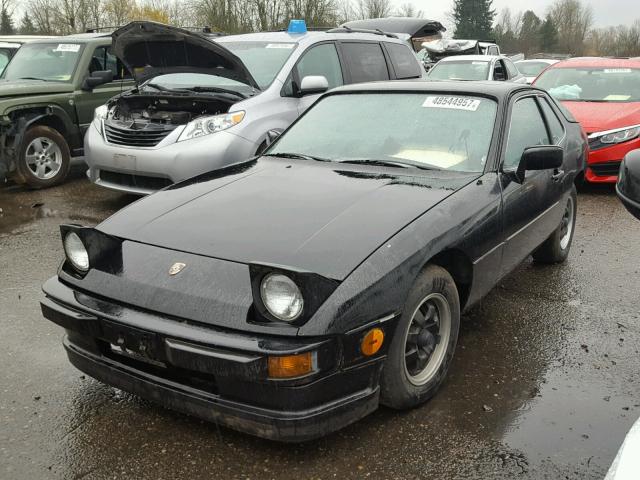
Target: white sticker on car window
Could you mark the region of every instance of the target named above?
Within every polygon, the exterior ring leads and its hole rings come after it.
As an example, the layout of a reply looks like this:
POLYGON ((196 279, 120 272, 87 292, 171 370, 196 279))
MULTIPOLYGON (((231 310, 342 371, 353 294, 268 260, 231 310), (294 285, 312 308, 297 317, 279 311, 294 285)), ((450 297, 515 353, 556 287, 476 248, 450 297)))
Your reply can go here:
POLYGON ((627 68, 612 68, 610 69, 605 69, 602 71, 606 74, 617 73, 631 73, 632 71, 631 69, 627 68))
POLYGON ((426 108, 438 108, 453 109, 469 111, 476 111, 479 107, 482 100, 475 98, 448 96, 428 96, 422 106, 426 108))
POLYGON ((273 44, 268 44, 267 43, 266 48, 275 49, 292 49, 296 46, 295 45, 294 43, 271 43, 273 44))
POLYGON ((485 65, 488 63, 485 61, 472 61, 472 65, 485 65))
POLYGON ((66 52, 73 52, 77 53, 78 52, 80 48, 80 44, 58 44, 56 49, 55 50, 55 51, 66 52))

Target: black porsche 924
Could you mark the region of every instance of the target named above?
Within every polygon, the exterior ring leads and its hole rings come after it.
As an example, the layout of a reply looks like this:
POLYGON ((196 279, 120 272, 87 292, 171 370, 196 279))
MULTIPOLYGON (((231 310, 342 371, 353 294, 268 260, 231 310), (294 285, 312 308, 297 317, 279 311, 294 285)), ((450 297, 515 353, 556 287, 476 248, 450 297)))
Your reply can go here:
POLYGON ((261 156, 172 186, 131 205, 94 228, 64 225, 61 229, 66 257, 57 275, 44 283, 43 315, 66 329, 64 344, 72 365, 102 382, 184 412, 266 438, 288 441, 312 439, 334 431, 374 411, 380 403, 399 409, 411 408, 429 399, 441 385, 454 355, 461 315, 529 255, 541 263, 563 262, 570 251, 576 215, 575 177, 583 169, 586 143, 579 126, 543 91, 526 86, 498 83, 403 82, 354 85, 328 92, 261 156))

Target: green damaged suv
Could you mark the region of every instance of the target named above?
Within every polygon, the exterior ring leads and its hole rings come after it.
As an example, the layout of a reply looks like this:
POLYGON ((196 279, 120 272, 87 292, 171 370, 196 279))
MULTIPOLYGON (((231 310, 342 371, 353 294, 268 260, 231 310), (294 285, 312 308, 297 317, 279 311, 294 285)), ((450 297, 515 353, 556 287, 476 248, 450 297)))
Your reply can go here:
POLYGON ((6 68, 0 80, 0 183, 9 178, 33 188, 42 188, 55 185, 63 181, 69 172, 71 158, 83 156, 83 137, 93 118, 95 108, 103 104, 114 95, 132 87, 133 82, 129 73, 111 51, 111 33, 87 33, 32 42, 21 47, 6 68))

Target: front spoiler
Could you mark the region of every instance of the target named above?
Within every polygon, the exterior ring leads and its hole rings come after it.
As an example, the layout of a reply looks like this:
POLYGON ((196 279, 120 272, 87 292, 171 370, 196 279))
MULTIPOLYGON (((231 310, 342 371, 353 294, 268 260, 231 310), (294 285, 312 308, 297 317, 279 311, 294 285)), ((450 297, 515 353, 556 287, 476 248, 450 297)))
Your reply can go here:
POLYGON ((262 409, 224 399, 218 396, 184 386, 165 379, 146 374, 97 356, 74 345, 65 338, 64 344, 70 361, 75 367, 98 380, 171 409, 263 438, 286 442, 297 442, 310 440, 321 437, 356 421, 377 409, 379 401, 379 388, 368 389, 331 403, 307 410, 291 412, 262 409))

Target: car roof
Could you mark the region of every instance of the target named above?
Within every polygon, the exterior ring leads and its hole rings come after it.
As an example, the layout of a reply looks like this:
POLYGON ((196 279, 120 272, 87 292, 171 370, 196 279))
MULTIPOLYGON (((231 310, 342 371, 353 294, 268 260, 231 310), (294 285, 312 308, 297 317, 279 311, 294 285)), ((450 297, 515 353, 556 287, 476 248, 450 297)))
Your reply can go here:
POLYGON ((564 60, 555 64, 550 68, 564 68, 587 67, 599 67, 622 68, 640 68, 640 59, 638 58, 631 59, 627 58, 614 58, 592 57, 575 57, 570 59, 564 60))
POLYGON ((338 93, 379 92, 392 92, 396 91, 409 92, 437 92, 457 94, 482 95, 488 95, 500 99, 504 99, 516 92, 523 91, 530 91, 541 92, 542 90, 528 85, 509 82, 483 81, 451 81, 445 80, 441 81, 415 80, 413 81, 394 81, 374 82, 355 84, 339 87, 332 90, 327 94, 338 93))
POLYGON ((265 42, 263 41, 294 43, 305 45, 316 43, 325 40, 357 40, 380 41, 407 44, 401 40, 381 34, 353 32, 309 31, 303 34, 292 34, 285 31, 279 31, 275 32, 260 32, 225 36, 212 39, 213 41, 221 43, 232 42, 249 42, 253 41, 258 42, 265 42))
POLYGON ((54 42, 63 43, 66 41, 72 41, 78 43, 88 43, 92 41, 99 40, 103 40, 106 38, 111 39, 111 32, 93 32, 91 33, 83 33, 73 34, 65 36, 61 36, 45 38, 39 40, 35 40, 28 43, 50 43, 54 42))
POLYGON ((21 44, 38 40, 45 39, 58 38, 54 36, 36 35, 0 35, 0 42, 12 43, 16 43, 21 44))
POLYGON ((553 59, 545 59, 542 58, 538 59, 533 59, 519 60, 514 62, 515 64, 526 63, 545 63, 551 65, 559 62, 559 60, 553 59))
POLYGON ((445 57, 440 60, 440 62, 457 61, 482 61, 489 62, 495 59, 504 58, 500 56, 496 55, 453 55, 451 56, 445 57))

